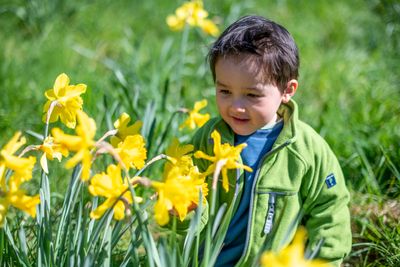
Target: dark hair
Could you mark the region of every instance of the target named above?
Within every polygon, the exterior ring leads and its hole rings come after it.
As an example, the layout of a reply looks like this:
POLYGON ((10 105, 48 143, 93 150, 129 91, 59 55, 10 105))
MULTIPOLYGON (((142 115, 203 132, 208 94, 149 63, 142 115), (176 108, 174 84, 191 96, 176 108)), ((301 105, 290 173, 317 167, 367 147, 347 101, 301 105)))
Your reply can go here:
POLYGON ((288 31, 282 26, 274 22, 260 16, 246 16, 241 18, 229 26, 219 37, 212 46, 208 54, 208 58, 214 81, 215 81, 215 64, 220 57, 240 55, 246 52, 250 56, 254 56, 254 59, 258 61, 260 68, 264 71, 266 80, 272 83, 282 90, 286 87, 286 84, 289 80, 298 78, 299 59, 298 50, 294 40, 288 31))

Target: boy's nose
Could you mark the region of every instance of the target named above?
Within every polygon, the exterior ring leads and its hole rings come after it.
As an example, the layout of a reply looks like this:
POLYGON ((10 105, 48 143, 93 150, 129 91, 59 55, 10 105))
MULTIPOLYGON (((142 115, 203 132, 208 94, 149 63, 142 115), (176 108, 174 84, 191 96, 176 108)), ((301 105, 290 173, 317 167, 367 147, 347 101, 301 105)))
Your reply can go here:
POLYGON ((234 100, 233 101, 231 107, 233 111, 238 112, 245 112, 245 106, 242 100, 240 99, 236 99, 234 100))

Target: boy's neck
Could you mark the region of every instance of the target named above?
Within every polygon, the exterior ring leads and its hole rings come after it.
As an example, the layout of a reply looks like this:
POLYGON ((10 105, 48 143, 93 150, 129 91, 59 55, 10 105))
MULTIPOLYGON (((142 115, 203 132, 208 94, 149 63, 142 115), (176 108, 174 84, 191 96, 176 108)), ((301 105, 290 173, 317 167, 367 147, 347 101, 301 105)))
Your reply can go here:
POLYGON ((283 119, 278 115, 280 114, 275 114, 275 115, 272 120, 261 128, 262 129, 267 129, 271 128, 283 119))

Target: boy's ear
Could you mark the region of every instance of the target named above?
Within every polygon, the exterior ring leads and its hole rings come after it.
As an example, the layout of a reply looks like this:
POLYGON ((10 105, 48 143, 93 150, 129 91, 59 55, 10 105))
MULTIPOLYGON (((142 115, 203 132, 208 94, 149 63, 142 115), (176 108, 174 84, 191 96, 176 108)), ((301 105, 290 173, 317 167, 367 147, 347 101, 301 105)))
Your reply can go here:
POLYGON ((298 81, 295 79, 293 79, 288 82, 286 87, 282 95, 282 102, 284 103, 288 103, 292 97, 293 97, 297 90, 298 86, 298 81))

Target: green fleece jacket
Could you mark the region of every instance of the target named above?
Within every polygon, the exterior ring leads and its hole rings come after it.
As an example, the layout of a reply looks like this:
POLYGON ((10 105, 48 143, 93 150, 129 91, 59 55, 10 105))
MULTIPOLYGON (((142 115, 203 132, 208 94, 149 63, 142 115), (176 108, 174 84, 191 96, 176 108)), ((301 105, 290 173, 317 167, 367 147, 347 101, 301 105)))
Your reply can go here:
MULTIPOLYGON (((306 227, 309 239, 308 246, 314 249, 322 239, 322 245, 317 256, 330 262, 338 267, 351 248, 351 239, 350 218, 348 206, 349 200, 349 195, 342 172, 337 159, 325 141, 309 126, 298 119, 297 106, 293 100, 281 106, 278 113, 284 120, 284 126, 271 151, 264 156, 258 167, 252 188, 250 205, 245 248, 237 266, 249 266, 262 248, 263 244, 268 244, 266 249, 273 250, 281 249, 284 242, 291 241, 297 227, 291 227, 292 222, 298 222, 306 227), (297 220, 299 214, 302 214, 301 220, 297 220)), ((200 150, 210 155, 214 154, 211 133, 216 129, 221 135, 222 143, 234 144, 234 134, 228 125, 220 118, 211 120, 198 130, 193 139, 195 150, 200 150)), ((226 194, 224 190, 219 190, 218 205, 225 203, 231 203, 235 193, 240 193, 243 183, 243 172, 230 172, 229 178, 230 190, 226 194)), ((197 160, 196 163, 201 172, 205 170, 211 162, 205 160, 197 160)))

